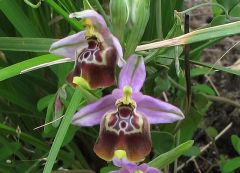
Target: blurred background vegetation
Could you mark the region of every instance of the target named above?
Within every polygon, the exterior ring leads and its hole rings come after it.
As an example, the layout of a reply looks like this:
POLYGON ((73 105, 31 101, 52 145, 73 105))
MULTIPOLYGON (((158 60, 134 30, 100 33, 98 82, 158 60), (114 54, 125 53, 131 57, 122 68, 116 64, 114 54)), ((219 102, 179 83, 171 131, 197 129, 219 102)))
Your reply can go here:
MULTIPOLYGON (((52 55, 48 54, 49 45, 56 40, 70 35, 83 29, 82 21, 67 18, 69 13, 83 10, 92 7, 106 18, 110 29, 120 40, 126 57, 133 53, 137 45, 174 38, 183 34, 184 14, 189 12, 190 18, 190 31, 236 22, 240 19, 240 0, 214 0, 210 1, 176 0, 138 0, 128 1, 129 9, 128 14, 125 5, 117 0, 61 0, 28 1, 18 0, 0 0, 0 120, 0 172, 7 173, 21 173, 42 172, 52 143, 55 137, 61 120, 37 130, 32 130, 36 127, 54 120, 60 116, 54 113, 54 103, 57 96, 61 98, 64 106, 62 110, 62 115, 66 111, 74 91, 75 90, 65 83, 66 76, 73 67, 73 63, 60 64, 16 76, 20 71, 32 66, 52 60, 59 59, 52 55), (132 8, 136 2, 138 8, 132 8), (197 5, 206 3, 201 7, 197 5)), ((193 156, 197 159, 185 166, 179 168, 179 172, 200 172, 221 172, 228 173, 236 171, 240 165, 240 147, 239 130, 240 120, 239 103, 240 97, 239 90, 240 76, 239 57, 239 35, 229 38, 225 37, 231 35, 231 29, 229 33, 222 36, 190 44, 190 73, 192 89, 191 104, 189 109, 186 100, 186 76, 184 62, 183 45, 136 52, 144 57, 147 68, 147 79, 142 92, 175 104, 185 111, 186 117, 180 124, 158 125, 152 127, 153 150, 146 162, 162 154, 189 140, 194 139, 196 143, 179 161, 180 165, 193 156), (224 140, 220 146, 214 142, 214 138, 224 129, 228 130, 233 129, 224 134, 224 140), (208 149, 210 154, 204 154, 201 147, 213 143, 208 149), (220 60, 224 54, 229 52, 229 56, 220 60)), ((71 125, 68 130, 53 169, 59 172, 67 169, 82 172, 100 171, 104 173, 113 167, 96 156, 92 150, 95 141, 98 135, 99 127, 89 128, 81 128, 71 125)), ((110 92, 113 88, 91 92, 98 97, 110 92)), ((86 104, 86 96, 82 96, 80 106, 86 104)), ((165 164, 165 172, 172 172, 165 164)), ((239 24, 238 25, 239 32, 235 31, 236 27, 232 29, 234 33, 240 33, 239 24)))

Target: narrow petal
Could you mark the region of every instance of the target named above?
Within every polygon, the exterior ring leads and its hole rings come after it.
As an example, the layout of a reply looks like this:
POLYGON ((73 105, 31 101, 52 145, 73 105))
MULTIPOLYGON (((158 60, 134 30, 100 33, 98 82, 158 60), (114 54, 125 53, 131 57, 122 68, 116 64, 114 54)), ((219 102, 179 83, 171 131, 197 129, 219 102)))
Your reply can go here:
POLYGON ((118 66, 121 67, 126 63, 124 59, 123 58, 123 53, 121 45, 119 42, 119 41, 115 36, 111 35, 113 43, 113 45, 115 48, 117 52, 118 57, 117 62, 118 66))
POLYGON ((120 170, 108 172, 111 173, 132 173, 128 171, 129 170, 124 169, 120 169, 120 170))
POLYGON ((161 171, 156 168, 150 167, 144 172, 147 173, 161 173, 161 171))
POLYGON ((181 110, 178 108, 170 104, 160 100, 154 98, 149 96, 143 95, 141 100, 137 102, 138 107, 137 108, 138 111, 141 112, 147 117, 150 124, 167 123, 171 123, 176 121, 181 120, 185 117, 184 116, 181 110))
POLYGON ((112 161, 114 163, 112 164, 118 167, 125 167, 127 165, 132 165, 133 166, 137 164, 129 161, 128 161, 126 157, 124 157, 121 159, 120 159, 116 157, 114 157, 112 161))
POLYGON ((105 21, 102 16, 95 11, 93 10, 84 10, 84 11, 72 13, 68 16, 71 18, 80 18, 84 19, 87 18, 91 19, 91 22, 92 20, 94 26, 100 31, 103 36, 105 36, 105 34, 109 34, 109 30, 108 29, 105 21))
POLYGON ((122 88, 127 85, 131 86, 133 88, 133 92, 138 92, 141 88, 142 87, 146 77, 146 73, 145 68, 144 61, 142 57, 139 57, 135 55, 128 57, 127 63, 123 66, 123 67, 120 73, 119 78, 119 88, 122 88))
POLYGON ((82 108, 75 114, 71 123, 80 126, 91 126, 95 125, 100 124, 102 118, 106 112, 110 111, 115 109, 115 103, 118 98, 114 95, 107 95, 96 102, 88 105, 82 108))
POLYGON ((62 39, 58 41, 53 43, 50 48, 49 52, 55 54, 63 56, 67 58, 70 58, 75 59, 76 55, 76 52, 81 50, 89 46, 86 40, 85 39, 85 34, 84 36, 85 31, 81 31, 83 32, 80 32, 62 39))

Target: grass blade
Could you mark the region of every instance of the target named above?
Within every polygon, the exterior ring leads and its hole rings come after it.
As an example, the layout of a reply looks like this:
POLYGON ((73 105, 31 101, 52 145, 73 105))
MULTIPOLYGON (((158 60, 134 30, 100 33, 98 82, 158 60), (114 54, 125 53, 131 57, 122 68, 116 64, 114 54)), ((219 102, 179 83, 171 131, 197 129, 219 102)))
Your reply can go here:
POLYGON ((24 70, 38 65, 50 62, 62 59, 62 57, 60 56, 49 54, 40 56, 27 60, 24 61, 7 67, 0 70, 0 81, 2 81, 11 77, 18 75, 24 70))
POLYGON ((18 1, 1 0, 0 3, 0 9, 6 16, 16 29, 22 36, 27 37, 41 37, 41 35, 38 29, 30 20, 25 14, 17 2, 18 1))
POLYGON ((157 168, 161 169, 168 165, 172 162, 177 158, 183 154, 189 149, 191 148, 194 142, 195 141, 189 140, 191 141, 188 141, 171 150, 168 152, 161 155, 154 159, 150 162, 149 161, 149 165, 157 168))
POLYGON ((44 38, 29 38, 11 37, 0 37, 0 50, 18 51, 22 51, 37 52, 48 52, 51 44, 56 41, 56 39, 44 38))
POLYGON ((77 87, 71 100, 69 105, 67 109, 64 117, 61 123, 55 138, 49 153, 45 167, 43 173, 51 173, 53 166, 58 154, 64 139, 70 125, 72 118, 80 103, 82 99, 80 89, 81 88, 77 87))
POLYGON ((69 18, 69 14, 61 8, 58 4, 53 1, 55 0, 44 0, 45 4, 46 3, 54 9, 58 14, 62 15, 65 20, 74 28, 78 31, 81 31, 83 28, 82 24, 75 19, 73 19, 69 18))
POLYGON ((229 36, 240 33, 240 29, 239 31, 240 25, 240 21, 235 22, 222 25, 211 27, 194 31, 184 35, 170 39, 162 41, 141 45, 136 48, 136 51, 141 51, 145 50, 154 49, 162 47, 169 47, 179 45, 189 44, 202 41, 223 37, 229 36))

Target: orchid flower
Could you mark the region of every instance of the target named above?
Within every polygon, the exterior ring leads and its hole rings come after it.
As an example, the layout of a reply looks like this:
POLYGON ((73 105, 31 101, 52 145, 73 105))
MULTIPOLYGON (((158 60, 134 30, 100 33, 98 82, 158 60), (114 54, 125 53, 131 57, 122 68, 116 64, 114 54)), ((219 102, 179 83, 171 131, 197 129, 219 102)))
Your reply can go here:
POLYGON ((120 68, 124 63, 122 49, 118 39, 111 34, 102 16, 93 10, 87 10, 79 12, 73 13, 68 16, 71 18, 80 18, 84 19, 86 30, 62 39, 52 44, 50 48, 50 53, 51 53, 63 56, 66 58, 70 58, 75 61, 75 65, 73 71, 68 75, 67 80, 69 83, 73 84, 73 78, 76 76, 84 78, 89 84, 92 89, 107 87, 113 85, 115 80, 114 77, 114 71, 116 63, 120 68))
POLYGON ((115 150, 125 150, 127 154, 127 160, 136 162, 141 161, 151 152, 150 124, 171 123, 184 118, 184 116, 180 109, 170 104, 150 96, 144 95, 140 92, 141 87, 142 87, 146 77, 145 65, 143 59, 134 55, 128 58, 127 64, 124 65, 119 74, 118 89, 113 90, 112 94, 103 97, 97 101, 82 108, 74 115, 72 123, 79 126, 91 126, 100 124, 100 131, 99 136, 95 144, 94 149, 95 153, 101 158, 105 160, 112 160, 115 150))
POLYGON ((120 170, 114 171, 109 172, 112 173, 161 173, 161 171, 156 168, 152 167, 151 168, 148 164, 144 163, 140 165, 139 165, 136 163, 128 161, 126 157, 126 152, 122 150, 117 150, 113 159, 113 164, 116 166, 121 168, 120 170))

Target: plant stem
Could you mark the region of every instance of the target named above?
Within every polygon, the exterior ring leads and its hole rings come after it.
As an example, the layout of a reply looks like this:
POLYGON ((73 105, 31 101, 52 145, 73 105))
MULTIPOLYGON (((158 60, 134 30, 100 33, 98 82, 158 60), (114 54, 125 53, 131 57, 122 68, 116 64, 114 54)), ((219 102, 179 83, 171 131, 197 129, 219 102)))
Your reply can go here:
MULTIPOLYGON (((185 114, 188 115, 189 110, 191 106, 191 85, 190 68, 189 55, 190 49, 190 45, 188 44, 187 43, 184 47, 184 64, 185 72, 186 88, 186 92, 187 98, 185 114)), ((190 33, 189 32, 189 15, 187 14, 185 15, 184 26, 184 34, 190 33)))

